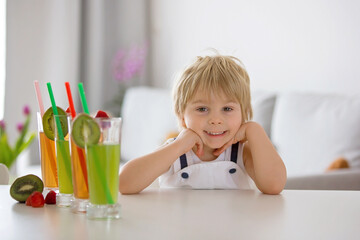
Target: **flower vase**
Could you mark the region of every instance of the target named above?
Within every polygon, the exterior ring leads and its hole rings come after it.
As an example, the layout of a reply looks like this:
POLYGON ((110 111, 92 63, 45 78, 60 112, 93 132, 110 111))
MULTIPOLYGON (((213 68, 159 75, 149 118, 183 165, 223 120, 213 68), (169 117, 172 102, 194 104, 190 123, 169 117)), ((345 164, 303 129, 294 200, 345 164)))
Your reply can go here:
POLYGON ((0 185, 7 185, 9 182, 9 171, 6 165, 5 165, 1 163, 0 164, 0 185))

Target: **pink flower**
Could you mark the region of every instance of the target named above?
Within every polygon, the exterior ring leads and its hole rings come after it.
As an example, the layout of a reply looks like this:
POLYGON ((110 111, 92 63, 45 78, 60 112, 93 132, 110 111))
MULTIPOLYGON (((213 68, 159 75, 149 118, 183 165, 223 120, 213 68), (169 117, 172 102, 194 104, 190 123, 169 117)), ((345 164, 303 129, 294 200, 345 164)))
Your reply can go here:
POLYGON ((6 125, 4 120, 0 120, 0 128, 3 130, 5 130, 6 125))
POLYGON ((136 46, 131 48, 127 50, 119 49, 114 58, 113 63, 113 76, 117 81, 122 82, 126 82, 130 80, 143 70, 145 63, 147 52, 147 43, 142 46, 136 46))
POLYGON ((24 127, 24 124, 22 123, 18 123, 17 125, 17 129, 20 133, 23 129, 24 127))
POLYGON ((26 116, 30 114, 30 109, 29 105, 25 105, 23 109, 23 112, 26 116))

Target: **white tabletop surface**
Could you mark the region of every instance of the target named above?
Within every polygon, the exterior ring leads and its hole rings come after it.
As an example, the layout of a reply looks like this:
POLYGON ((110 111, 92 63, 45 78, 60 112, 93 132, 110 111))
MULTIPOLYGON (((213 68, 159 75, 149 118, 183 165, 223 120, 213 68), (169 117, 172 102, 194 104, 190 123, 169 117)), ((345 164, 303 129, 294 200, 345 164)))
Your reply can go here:
POLYGON ((0 185, 0 239, 44 239, 48 240, 59 239, 142 239, 146 240, 159 239, 252 239, 360 239, 360 191, 310 191, 284 190, 280 196, 265 195, 255 191, 227 190, 177 190, 149 189, 137 195, 119 195, 119 201, 122 206, 122 218, 117 220, 88 220, 84 214, 72 214, 69 209, 59 208, 53 205, 46 205, 42 208, 34 208, 18 203, 10 197, 8 185, 0 185))

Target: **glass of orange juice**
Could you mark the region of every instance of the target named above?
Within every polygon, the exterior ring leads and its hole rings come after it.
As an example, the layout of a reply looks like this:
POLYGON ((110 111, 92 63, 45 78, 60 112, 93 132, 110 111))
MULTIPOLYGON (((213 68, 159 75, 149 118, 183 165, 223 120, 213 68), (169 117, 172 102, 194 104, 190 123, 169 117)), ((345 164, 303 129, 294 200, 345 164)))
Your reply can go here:
POLYGON ((43 123, 43 118, 39 112, 37 112, 38 131, 38 135, 41 164, 42 179, 44 183, 45 191, 53 190, 57 192, 58 188, 57 164, 55 148, 55 142, 46 136, 44 132, 43 123))
MULTIPOLYGON (((86 160, 85 149, 77 146, 70 136, 70 151, 71 155, 72 173, 72 178, 74 195, 74 199, 72 200, 71 207, 72 212, 79 213, 86 213, 86 208, 89 202, 89 189, 88 184, 87 165, 86 160)), ((68 123, 69 132, 71 132, 71 122, 68 123)))

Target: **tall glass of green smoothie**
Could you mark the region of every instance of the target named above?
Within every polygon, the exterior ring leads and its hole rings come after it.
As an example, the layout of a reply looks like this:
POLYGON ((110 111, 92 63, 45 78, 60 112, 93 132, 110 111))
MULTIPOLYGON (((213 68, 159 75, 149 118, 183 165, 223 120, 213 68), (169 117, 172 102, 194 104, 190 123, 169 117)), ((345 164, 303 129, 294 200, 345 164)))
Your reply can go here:
POLYGON ((69 121, 71 121, 69 116, 65 115, 54 115, 54 121, 55 141, 55 145, 57 161, 58 172, 59 192, 57 195, 57 206, 62 207, 69 207, 73 198, 72 170, 71 169, 71 160, 69 146, 69 140, 68 127, 69 121))
POLYGON ((89 198, 89 203, 86 210, 87 217, 91 219, 99 219, 120 218, 120 205, 118 201, 119 168, 120 158, 121 132, 121 118, 93 118, 87 114, 79 114, 75 119, 72 125, 72 138, 79 147, 84 147, 85 149, 88 176, 89 198))

